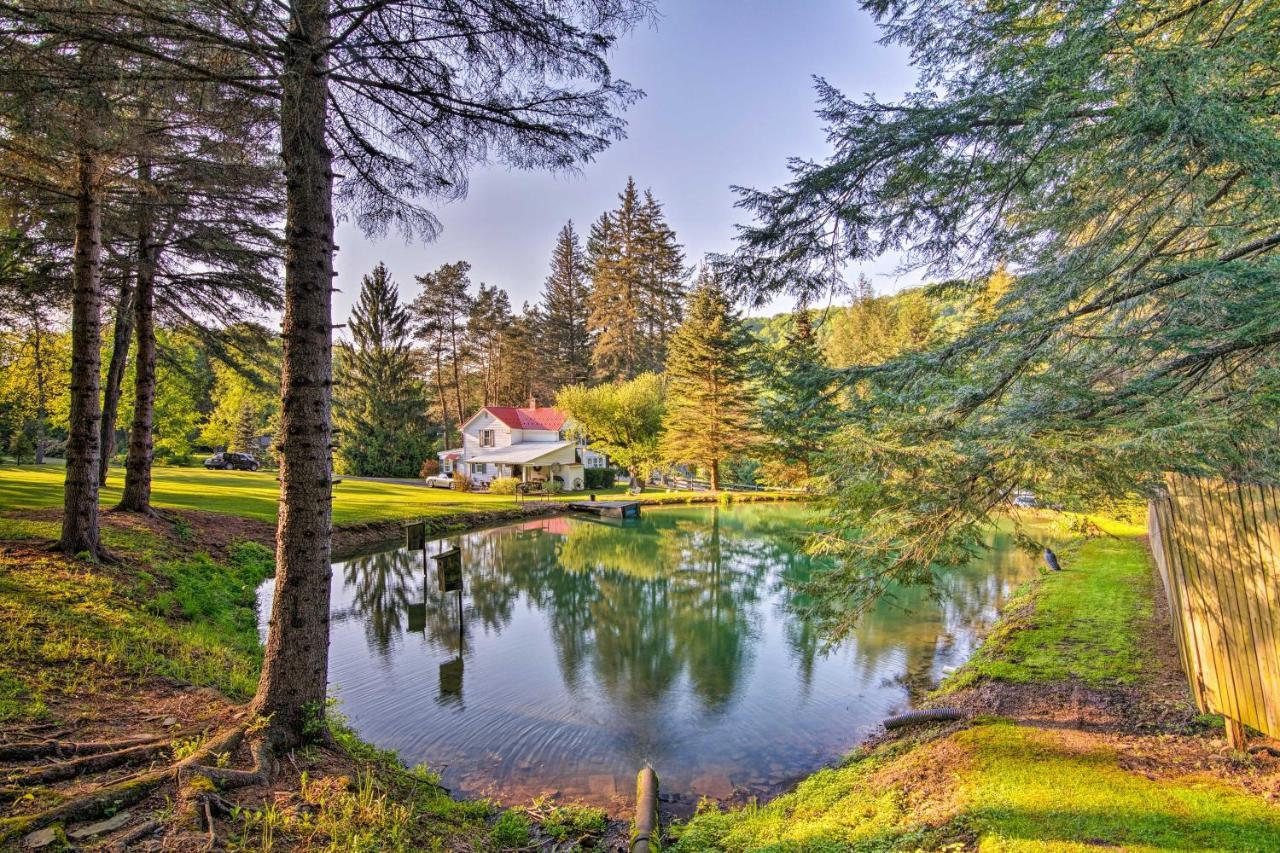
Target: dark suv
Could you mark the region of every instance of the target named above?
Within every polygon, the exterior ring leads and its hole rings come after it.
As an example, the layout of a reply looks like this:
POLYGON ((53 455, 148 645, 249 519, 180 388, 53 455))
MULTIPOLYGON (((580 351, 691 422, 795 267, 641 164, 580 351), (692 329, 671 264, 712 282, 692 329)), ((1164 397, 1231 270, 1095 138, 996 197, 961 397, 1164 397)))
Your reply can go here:
POLYGON ((260 467, 259 462, 248 454, 233 452, 220 452, 206 459, 203 464, 208 469, 216 469, 225 470, 229 469, 255 471, 260 467))

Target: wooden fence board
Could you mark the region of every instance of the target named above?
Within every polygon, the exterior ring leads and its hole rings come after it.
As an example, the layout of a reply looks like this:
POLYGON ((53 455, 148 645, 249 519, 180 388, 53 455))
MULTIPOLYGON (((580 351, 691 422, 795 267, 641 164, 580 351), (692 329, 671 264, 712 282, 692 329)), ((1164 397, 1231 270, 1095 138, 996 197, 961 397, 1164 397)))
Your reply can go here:
POLYGON ((1169 604, 1178 652, 1199 707, 1280 738, 1280 488, 1172 475, 1166 477, 1166 494, 1153 501, 1147 514, 1152 547, 1169 604))

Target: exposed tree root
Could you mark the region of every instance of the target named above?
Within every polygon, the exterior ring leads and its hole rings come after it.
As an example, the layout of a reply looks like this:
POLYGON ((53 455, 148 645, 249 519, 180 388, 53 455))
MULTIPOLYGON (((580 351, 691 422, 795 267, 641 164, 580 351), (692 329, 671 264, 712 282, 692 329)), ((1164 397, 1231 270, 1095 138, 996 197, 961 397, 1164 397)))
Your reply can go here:
POLYGON ((111 752, 133 746, 155 743, 164 740, 176 739, 177 735, 158 734, 154 735, 143 735, 108 741, 77 742, 56 740, 46 740, 23 743, 0 744, 0 761, 26 760, 50 756, 85 755, 104 752, 111 752))
POLYGON ((113 848, 117 850, 126 850, 133 845, 160 829, 161 825, 158 821, 152 820, 147 820, 120 838, 113 844, 113 848))
MULTIPOLYGON (((194 772, 206 775, 208 770, 224 770, 220 768, 207 768, 202 764, 217 755, 234 751, 241 741, 248 724, 246 720, 214 736, 193 754, 168 766, 100 787, 82 796, 71 799, 38 813, 0 819, 0 847, 17 837, 60 821, 66 822, 96 818, 144 800, 156 788, 168 781, 179 780, 194 772)), ((255 746, 255 770, 260 767, 262 753, 255 746)), ((265 754, 268 775, 270 766, 270 755, 267 747, 265 754)), ((264 778, 259 774, 254 780, 264 778)))
POLYGON ((38 785, 70 779, 86 772, 100 772, 131 763, 148 760, 169 750, 171 744, 167 740, 134 746, 112 752, 100 753, 50 765, 16 776, 10 777, 7 781, 18 786, 38 785))

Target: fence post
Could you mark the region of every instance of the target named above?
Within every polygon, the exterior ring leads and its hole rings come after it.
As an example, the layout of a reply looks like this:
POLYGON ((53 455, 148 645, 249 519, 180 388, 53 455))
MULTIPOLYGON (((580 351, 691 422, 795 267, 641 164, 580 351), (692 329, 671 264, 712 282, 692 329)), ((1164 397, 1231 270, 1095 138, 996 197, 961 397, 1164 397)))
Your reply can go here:
POLYGON ((1232 749, 1243 753, 1247 747, 1247 740, 1244 727, 1242 723, 1230 717, 1224 717, 1225 724, 1226 736, 1229 744, 1232 749))

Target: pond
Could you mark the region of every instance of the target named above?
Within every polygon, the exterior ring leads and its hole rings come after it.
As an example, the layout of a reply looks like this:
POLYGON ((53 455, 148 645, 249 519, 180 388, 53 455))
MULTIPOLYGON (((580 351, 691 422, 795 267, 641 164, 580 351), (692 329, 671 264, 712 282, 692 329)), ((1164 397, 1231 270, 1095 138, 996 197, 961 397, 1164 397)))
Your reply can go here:
MULTIPOLYGON (((624 522, 557 516, 427 542, 428 555, 455 545, 461 549, 464 589, 460 620, 456 593, 441 593, 433 564, 420 550, 395 549, 334 564, 330 683, 354 729, 369 742, 395 750, 408 764, 427 763, 455 794, 518 802, 548 791, 618 811, 630 796, 635 773, 647 760, 659 771, 663 794, 687 805, 704 796, 723 800, 767 795, 853 749, 885 716, 903 709, 968 657, 1012 590, 1034 572, 1034 559, 1015 548, 1010 535, 996 533, 991 552, 941 579, 936 598, 923 589, 902 589, 866 614, 853 637, 826 654, 794 588, 818 566, 802 549, 807 509, 793 504, 645 508, 643 518, 624 522)), ((258 594, 264 629, 272 592, 269 581, 258 594)))

